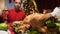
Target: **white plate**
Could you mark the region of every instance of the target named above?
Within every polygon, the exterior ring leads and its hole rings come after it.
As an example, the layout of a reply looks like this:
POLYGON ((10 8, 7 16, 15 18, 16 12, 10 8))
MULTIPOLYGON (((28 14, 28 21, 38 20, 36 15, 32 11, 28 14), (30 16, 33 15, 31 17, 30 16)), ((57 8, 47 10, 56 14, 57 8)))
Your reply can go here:
POLYGON ((6 31, 4 31, 0 30, 0 34, 10 34, 6 31))

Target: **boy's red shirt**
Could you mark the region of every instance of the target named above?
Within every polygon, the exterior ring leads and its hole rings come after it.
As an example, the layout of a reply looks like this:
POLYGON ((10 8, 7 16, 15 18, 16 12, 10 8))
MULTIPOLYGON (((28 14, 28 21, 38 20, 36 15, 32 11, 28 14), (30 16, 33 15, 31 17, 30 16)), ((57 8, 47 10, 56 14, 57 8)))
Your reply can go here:
POLYGON ((17 12, 13 9, 11 9, 10 11, 9 9, 8 16, 8 20, 9 18, 8 24, 10 25, 15 21, 19 21, 24 19, 25 15, 25 13, 21 10, 17 12))

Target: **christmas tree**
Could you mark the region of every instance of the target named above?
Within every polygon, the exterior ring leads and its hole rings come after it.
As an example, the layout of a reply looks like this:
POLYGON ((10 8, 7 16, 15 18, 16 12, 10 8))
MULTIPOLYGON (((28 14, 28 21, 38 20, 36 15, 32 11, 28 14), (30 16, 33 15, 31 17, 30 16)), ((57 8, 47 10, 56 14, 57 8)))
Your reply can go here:
POLYGON ((26 13, 27 14, 29 15, 31 13, 37 12, 36 7, 37 9, 36 4, 34 0, 25 0, 23 3, 23 9, 26 13))

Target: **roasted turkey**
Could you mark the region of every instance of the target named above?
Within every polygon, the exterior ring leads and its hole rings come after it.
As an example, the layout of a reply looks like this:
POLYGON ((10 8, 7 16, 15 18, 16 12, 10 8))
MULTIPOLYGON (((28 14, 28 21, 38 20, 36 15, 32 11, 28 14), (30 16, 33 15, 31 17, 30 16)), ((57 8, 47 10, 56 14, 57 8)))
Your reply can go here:
POLYGON ((30 16, 26 16, 26 17, 23 21, 24 24, 29 24, 25 26, 27 28, 32 27, 32 29, 36 29, 40 32, 46 32, 47 31, 47 27, 44 26, 44 22, 49 18, 52 17, 51 14, 48 13, 46 14, 35 13, 33 14, 28 15, 30 16), (28 26, 29 25, 31 26, 28 26))

